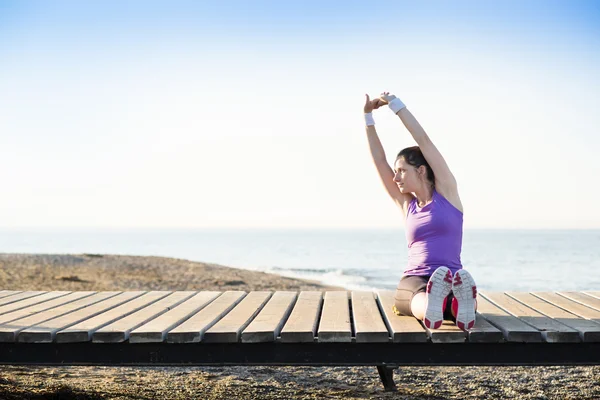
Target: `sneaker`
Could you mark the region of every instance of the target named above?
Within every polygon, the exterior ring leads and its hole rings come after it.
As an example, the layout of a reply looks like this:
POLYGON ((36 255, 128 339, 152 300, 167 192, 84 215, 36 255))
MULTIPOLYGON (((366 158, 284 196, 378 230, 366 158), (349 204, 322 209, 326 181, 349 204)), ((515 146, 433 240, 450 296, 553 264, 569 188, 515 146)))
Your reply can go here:
POLYGON ((462 269, 454 273, 454 278, 452 286, 452 290, 457 302, 458 308, 456 315, 456 324, 460 329, 465 330, 471 329, 475 323, 475 302, 477 291, 475 283, 471 275, 466 270, 462 269))
POLYGON ((426 291, 427 300, 425 313, 423 322, 427 328, 437 329, 442 325, 443 321, 444 306, 446 297, 447 297, 452 289, 452 285, 453 279, 451 271, 446 267, 438 267, 431 276, 427 284, 426 291))

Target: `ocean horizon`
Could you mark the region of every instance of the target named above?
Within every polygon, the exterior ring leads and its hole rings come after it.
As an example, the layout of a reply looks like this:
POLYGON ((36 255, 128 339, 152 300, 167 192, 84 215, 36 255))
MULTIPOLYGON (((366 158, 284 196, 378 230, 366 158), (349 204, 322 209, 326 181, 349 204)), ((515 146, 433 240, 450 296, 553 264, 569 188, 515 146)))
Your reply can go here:
MULTIPOLYGON (((322 228, 313 229, 305 228, 282 229, 276 228, 145 229, 109 228, 0 228, 0 253, 68 254, 109 254, 170 257, 277 274, 289 277, 313 280, 329 285, 339 286, 352 290, 395 289, 407 262, 407 246, 403 229, 381 228, 356 229, 322 228)), ((577 291, 600 290, 600 229, 464 229, 461 263, 474 277, 480 290, 497 291, 577 291)))

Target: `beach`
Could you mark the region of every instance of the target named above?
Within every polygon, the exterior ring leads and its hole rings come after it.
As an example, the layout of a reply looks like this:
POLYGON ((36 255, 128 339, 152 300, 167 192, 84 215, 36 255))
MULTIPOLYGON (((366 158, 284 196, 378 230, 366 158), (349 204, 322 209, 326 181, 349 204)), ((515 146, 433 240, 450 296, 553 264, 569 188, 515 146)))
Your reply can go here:
MULTIPOLYGON (((396 392, 385 393, 375 367, 83 367, 44 367, 0 366, 0 399, 42 399, 49 398, 72 399, 223 399, 228 398, 251 399, 405 399, 523 398, 528 399, 600 399, 600 367, 401 367, 395 371, 396 392)), ((0 289, 21 290, 69 290, 73 291, 146 290, 345 290, 339 287, 323 286, 317 282, 288 278, 277 275, 173 258, 117 255, 84 254, 45 255, 41 254, 0 254, 0 289)))

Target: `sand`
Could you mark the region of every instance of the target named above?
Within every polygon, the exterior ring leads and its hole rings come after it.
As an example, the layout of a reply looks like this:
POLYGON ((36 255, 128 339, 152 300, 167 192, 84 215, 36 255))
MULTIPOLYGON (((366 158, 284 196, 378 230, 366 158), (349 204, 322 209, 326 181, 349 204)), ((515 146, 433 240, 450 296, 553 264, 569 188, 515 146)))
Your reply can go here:
MULTIPOLYGON (((396 392, 384 392, 375 367, 79 367, 44 367, 0 366, 0 399, 233 399, 449 399, 480 398, 499 399, 514 398, 533 399, 600 399, 600 367, 401 367, 395 371, 396 392)), ((316 282, 287 278, 276 275, 230 268, 223 266, 170 258, 86 254, 72 255, 0 254, 0 289, 25 290, 253 290, 323 290, 340 288, 322 286, 316 282)))

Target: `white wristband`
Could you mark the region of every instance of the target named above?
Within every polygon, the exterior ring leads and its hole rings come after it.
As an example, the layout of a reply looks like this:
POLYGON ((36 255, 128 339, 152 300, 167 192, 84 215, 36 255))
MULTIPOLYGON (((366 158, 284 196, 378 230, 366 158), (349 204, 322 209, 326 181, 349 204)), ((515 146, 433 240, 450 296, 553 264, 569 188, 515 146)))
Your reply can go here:
POLYGON ((396 114, 402 109, 406 107, 404 103, 399 99, 398 98, 394 98, 388 105, 389 108, 396 114))
POLYGON ((372 113, 366 113, 364 114, 366 126, 371 126, 375 125, 375 122, 372 113))

